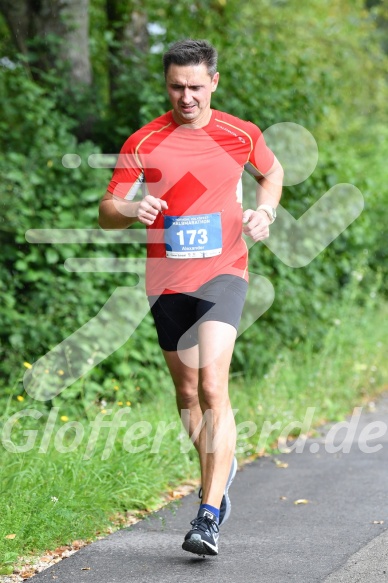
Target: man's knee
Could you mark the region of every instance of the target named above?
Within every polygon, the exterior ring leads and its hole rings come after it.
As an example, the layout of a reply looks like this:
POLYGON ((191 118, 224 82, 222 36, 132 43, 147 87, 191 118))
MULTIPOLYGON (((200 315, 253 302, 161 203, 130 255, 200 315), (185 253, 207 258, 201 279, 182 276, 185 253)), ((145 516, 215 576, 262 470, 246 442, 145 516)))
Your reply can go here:
POLYGON ((176 394, 179 405, 184 408, 189 408, 193 405, 198 403, 198 387, 197 383, 180 381, 175 384, 176 394))
POLYGON ((216 409, 228 403, 229 402, 228 389, 227 384, 226 386, 222 383, 216 378, 202 379, 200 390, 200 395, 201 401, 205 404, 207 408, 216 409))

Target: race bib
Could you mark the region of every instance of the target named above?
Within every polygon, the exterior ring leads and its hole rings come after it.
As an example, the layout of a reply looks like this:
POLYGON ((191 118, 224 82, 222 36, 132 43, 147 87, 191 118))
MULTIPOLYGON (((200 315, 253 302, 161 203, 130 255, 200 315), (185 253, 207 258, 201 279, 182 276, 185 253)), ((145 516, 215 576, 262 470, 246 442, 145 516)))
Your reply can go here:
POLYGON ((205 258, 220 255, 222 251, 222 236, 221 213, 212 213, 211 214, 180 216, 164 216, 164 237, 166 249, 166 257, 179 259, 198 258, 205 258))

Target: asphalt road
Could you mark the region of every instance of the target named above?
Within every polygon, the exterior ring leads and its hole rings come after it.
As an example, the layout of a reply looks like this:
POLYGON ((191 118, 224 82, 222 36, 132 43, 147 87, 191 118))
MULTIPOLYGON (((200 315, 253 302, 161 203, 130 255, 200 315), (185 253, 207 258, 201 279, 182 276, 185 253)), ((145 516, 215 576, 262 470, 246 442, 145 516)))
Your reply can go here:
POLYGON ((333 431, 327 426, 318 437, 306 441, 302 454, 293 452, 275 457, 289 466, 285 468, 274 462, 274 458, 262 458, 238 471, 230 492, 233 507, 231 517, 221 530, 218 557, 201 558, 181 550, 182 541, 198 508, 198 495, 192 494, 154 514, 128 529, 120 531, 84 548, 74 555, 32 578, 33 582, 80 583, 185 583, 215 581, 225 583, 314 583, 388 583, 388 395, 381 399, 373 411, 362 411, 353 438, 343 427, 332 440, 333 431), (366 453, 366 447, 374 446, 377 451, 366 453), (308 500, 303 504, 294 504, 299 499, 308 500))

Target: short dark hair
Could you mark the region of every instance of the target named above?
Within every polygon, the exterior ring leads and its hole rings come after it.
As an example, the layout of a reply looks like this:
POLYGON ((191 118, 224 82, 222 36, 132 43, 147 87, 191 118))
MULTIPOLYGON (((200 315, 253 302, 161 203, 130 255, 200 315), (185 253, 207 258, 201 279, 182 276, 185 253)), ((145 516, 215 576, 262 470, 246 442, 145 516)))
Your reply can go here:
POLYGON ((212 79, 217 70, 217 60, 218 56, 217 51, 208 41, 204 40, 185 39, 174 43, 163 56, 164 75, 167 76, 168 70, 171 64, 182 66, 205 64, 209 75, 212 79))

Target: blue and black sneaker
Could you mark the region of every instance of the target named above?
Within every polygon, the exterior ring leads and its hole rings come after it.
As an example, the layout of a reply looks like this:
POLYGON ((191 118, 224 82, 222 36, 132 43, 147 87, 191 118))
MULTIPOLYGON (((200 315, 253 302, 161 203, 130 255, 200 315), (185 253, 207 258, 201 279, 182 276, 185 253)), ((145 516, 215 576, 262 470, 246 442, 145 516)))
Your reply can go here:
MULTIPOLYGON (((231 512, 231 503, 228 495, 228 491, 231 485, 236 474, 238 465, 235 457, 234 456, 230 472, 225 488, 220 507, 219 527, 220 526, 225 523, 229 517, 231 512)), ((199 497, 202 501, 202 488, 200 488, 199 493, 199 497)))
POLYGON ((221 502, 220 511, 219 525, 224 524, 229 517, 231 512, 231 503, 228 494, 228 490, 232 483, 237 471, 237 461, 234 456, 230 472, 225 488, 223 497, 221 502))
POLYGON ((218 555, 218 549, 219 527, 215 514, 204 508, 199 510, 197 517, 191 521, 192 529, 187 534, 182 545, 182 549, 202 556, 205 555, 218 555))

